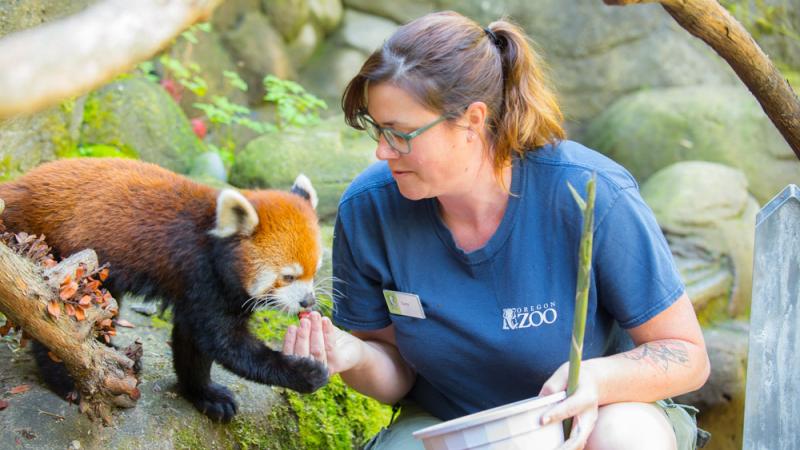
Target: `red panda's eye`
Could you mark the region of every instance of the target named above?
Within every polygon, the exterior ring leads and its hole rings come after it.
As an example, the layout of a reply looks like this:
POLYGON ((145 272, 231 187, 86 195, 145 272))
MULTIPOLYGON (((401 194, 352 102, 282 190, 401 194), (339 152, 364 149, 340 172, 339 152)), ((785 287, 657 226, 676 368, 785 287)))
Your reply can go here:
POLYGON ((296 279, 297 278, 293 275, 283 275, 282 277, 282 281, 285 283, 291 283, 295 281, 296 279))

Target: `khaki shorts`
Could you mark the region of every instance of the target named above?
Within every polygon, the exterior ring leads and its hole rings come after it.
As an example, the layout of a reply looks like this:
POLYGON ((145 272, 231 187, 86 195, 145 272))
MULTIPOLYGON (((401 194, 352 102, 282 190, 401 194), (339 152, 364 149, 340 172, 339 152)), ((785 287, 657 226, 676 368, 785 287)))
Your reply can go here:
MULTIPOLYGON (((417 440, 412 436, 412 432, 443 422, 424 411, 416 403, 404 401, 401 407, 400 414, 389 426, 384 428, 365 445, 364 450, 425 450, 421 440, 417 440)), ((706 432, 697 428, 695 416, 698 410, 692 406, 675 404, 671 399, 657 401, 655 404, 662 409, 670 421, 675 432, 678 450, 692 450, 704 446, 709 437, 706 432)))

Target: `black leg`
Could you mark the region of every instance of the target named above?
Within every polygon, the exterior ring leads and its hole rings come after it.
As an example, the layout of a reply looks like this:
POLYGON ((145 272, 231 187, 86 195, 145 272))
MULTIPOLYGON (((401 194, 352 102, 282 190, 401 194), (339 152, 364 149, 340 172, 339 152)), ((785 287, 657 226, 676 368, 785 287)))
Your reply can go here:
POLYGON ((200 351, 184 325, 177 321, 175 321, 172 333, 172 348, 174 365, 181 394, 191 402, 200 411, 215 421, 228 422, 236 413, 238 408, 233 394, 225 387, 210 380, 210 372, 213 359, 200 351))
POLYGON ((73 380, 63 363, 53 361, 48 355, 49 349, 38 341, 33 340, 31 350, 42 377, 46 385, 61 398, 66 400, 75 401, 79 399, 73 380))

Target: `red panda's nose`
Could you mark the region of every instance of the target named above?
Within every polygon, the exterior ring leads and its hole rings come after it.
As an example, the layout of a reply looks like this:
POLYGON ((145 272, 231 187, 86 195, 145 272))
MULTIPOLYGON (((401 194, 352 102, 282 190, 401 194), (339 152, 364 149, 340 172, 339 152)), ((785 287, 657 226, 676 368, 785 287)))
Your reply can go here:
POLYGON ((316 299, 314 294, 312 293, 308 293, 303 299, 300 303, 300 306, 304 308, 308 308, 314 306, 316 302, 316 299))

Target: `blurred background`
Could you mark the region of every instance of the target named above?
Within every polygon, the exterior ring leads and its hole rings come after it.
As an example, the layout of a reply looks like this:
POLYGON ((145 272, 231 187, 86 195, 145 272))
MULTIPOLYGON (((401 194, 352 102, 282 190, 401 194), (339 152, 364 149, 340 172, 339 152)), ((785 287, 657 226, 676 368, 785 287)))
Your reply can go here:
MULTIPOLYGON (((504 15, 524 28, 548 64, 566 116, 569 137, 610 156, 633 173, 665 233, 704 328, 713 368, 710 382, 700 391, 675 400, 700 407, 699 424, 713 433, 710 449, 741 449, 755 217, 759 209, 789 183, 800 184, 800 163, 753 97, 719 55, 679 26, 658 4, 608 7, 600 0, 392 0, 228 0, 216 9, 210 20, 181 34, 167 50, 96 90, 37 114, 0 121, 0 180, 10 180, 43 161, 68 157, 122 156, 151 161, 214 186, 288 188, 299 171, 308 174, 321 196, 319 211, 329 246, 338 198, 351 179, 374 160, 374 141, 344 125, 339 100, 344 87, 365 60, 400 24, 431 11, 449 9, 463 13, 485 26, 504 15)), ((388 420, 388 410, 356 395, 339 383, 310 398, 284 393, 263 398, 263 387, 242 383, 238 395, 251 405, 229 428, 204 422, 188 408, 177 422, 165 422, 142 401, 117 435, 87 437, 88 423, 74 411, 65 414, 73 432, 64 434, 64 424, 44 424, 41 414, 1 411, 0 448, 10 441, 35 448, 120 444, 123 435, 154 448, 354 448, 388 420), (26 419, 43 427, 33 439, 18 431, 26 419), (152 428, 156 419, 157 433, 145 438, 135 430, 152 428)), ((745 26, 796 90, 800 87, 800 0, 720 1, 745 26)), ((1 0, 0 5, 0 37, 77 13, 95 2, 88 0, 1 0)), ((27 358, 10 344, 8 358, 21 363, 0 370, 0 383, 29 379, 27 358)), ((286 320, 264 315, 258 319, 267 339, 275 339, 286 320)), ((167 366, 143 392, 161 398, 170 390, 156 380, 173 376, 167 366)), ((141 320, 137 333, 164 333, 154 317, 141 320)), ((64 408, 41 391, 36 401, 52 401, 52 408, 64 408)))

